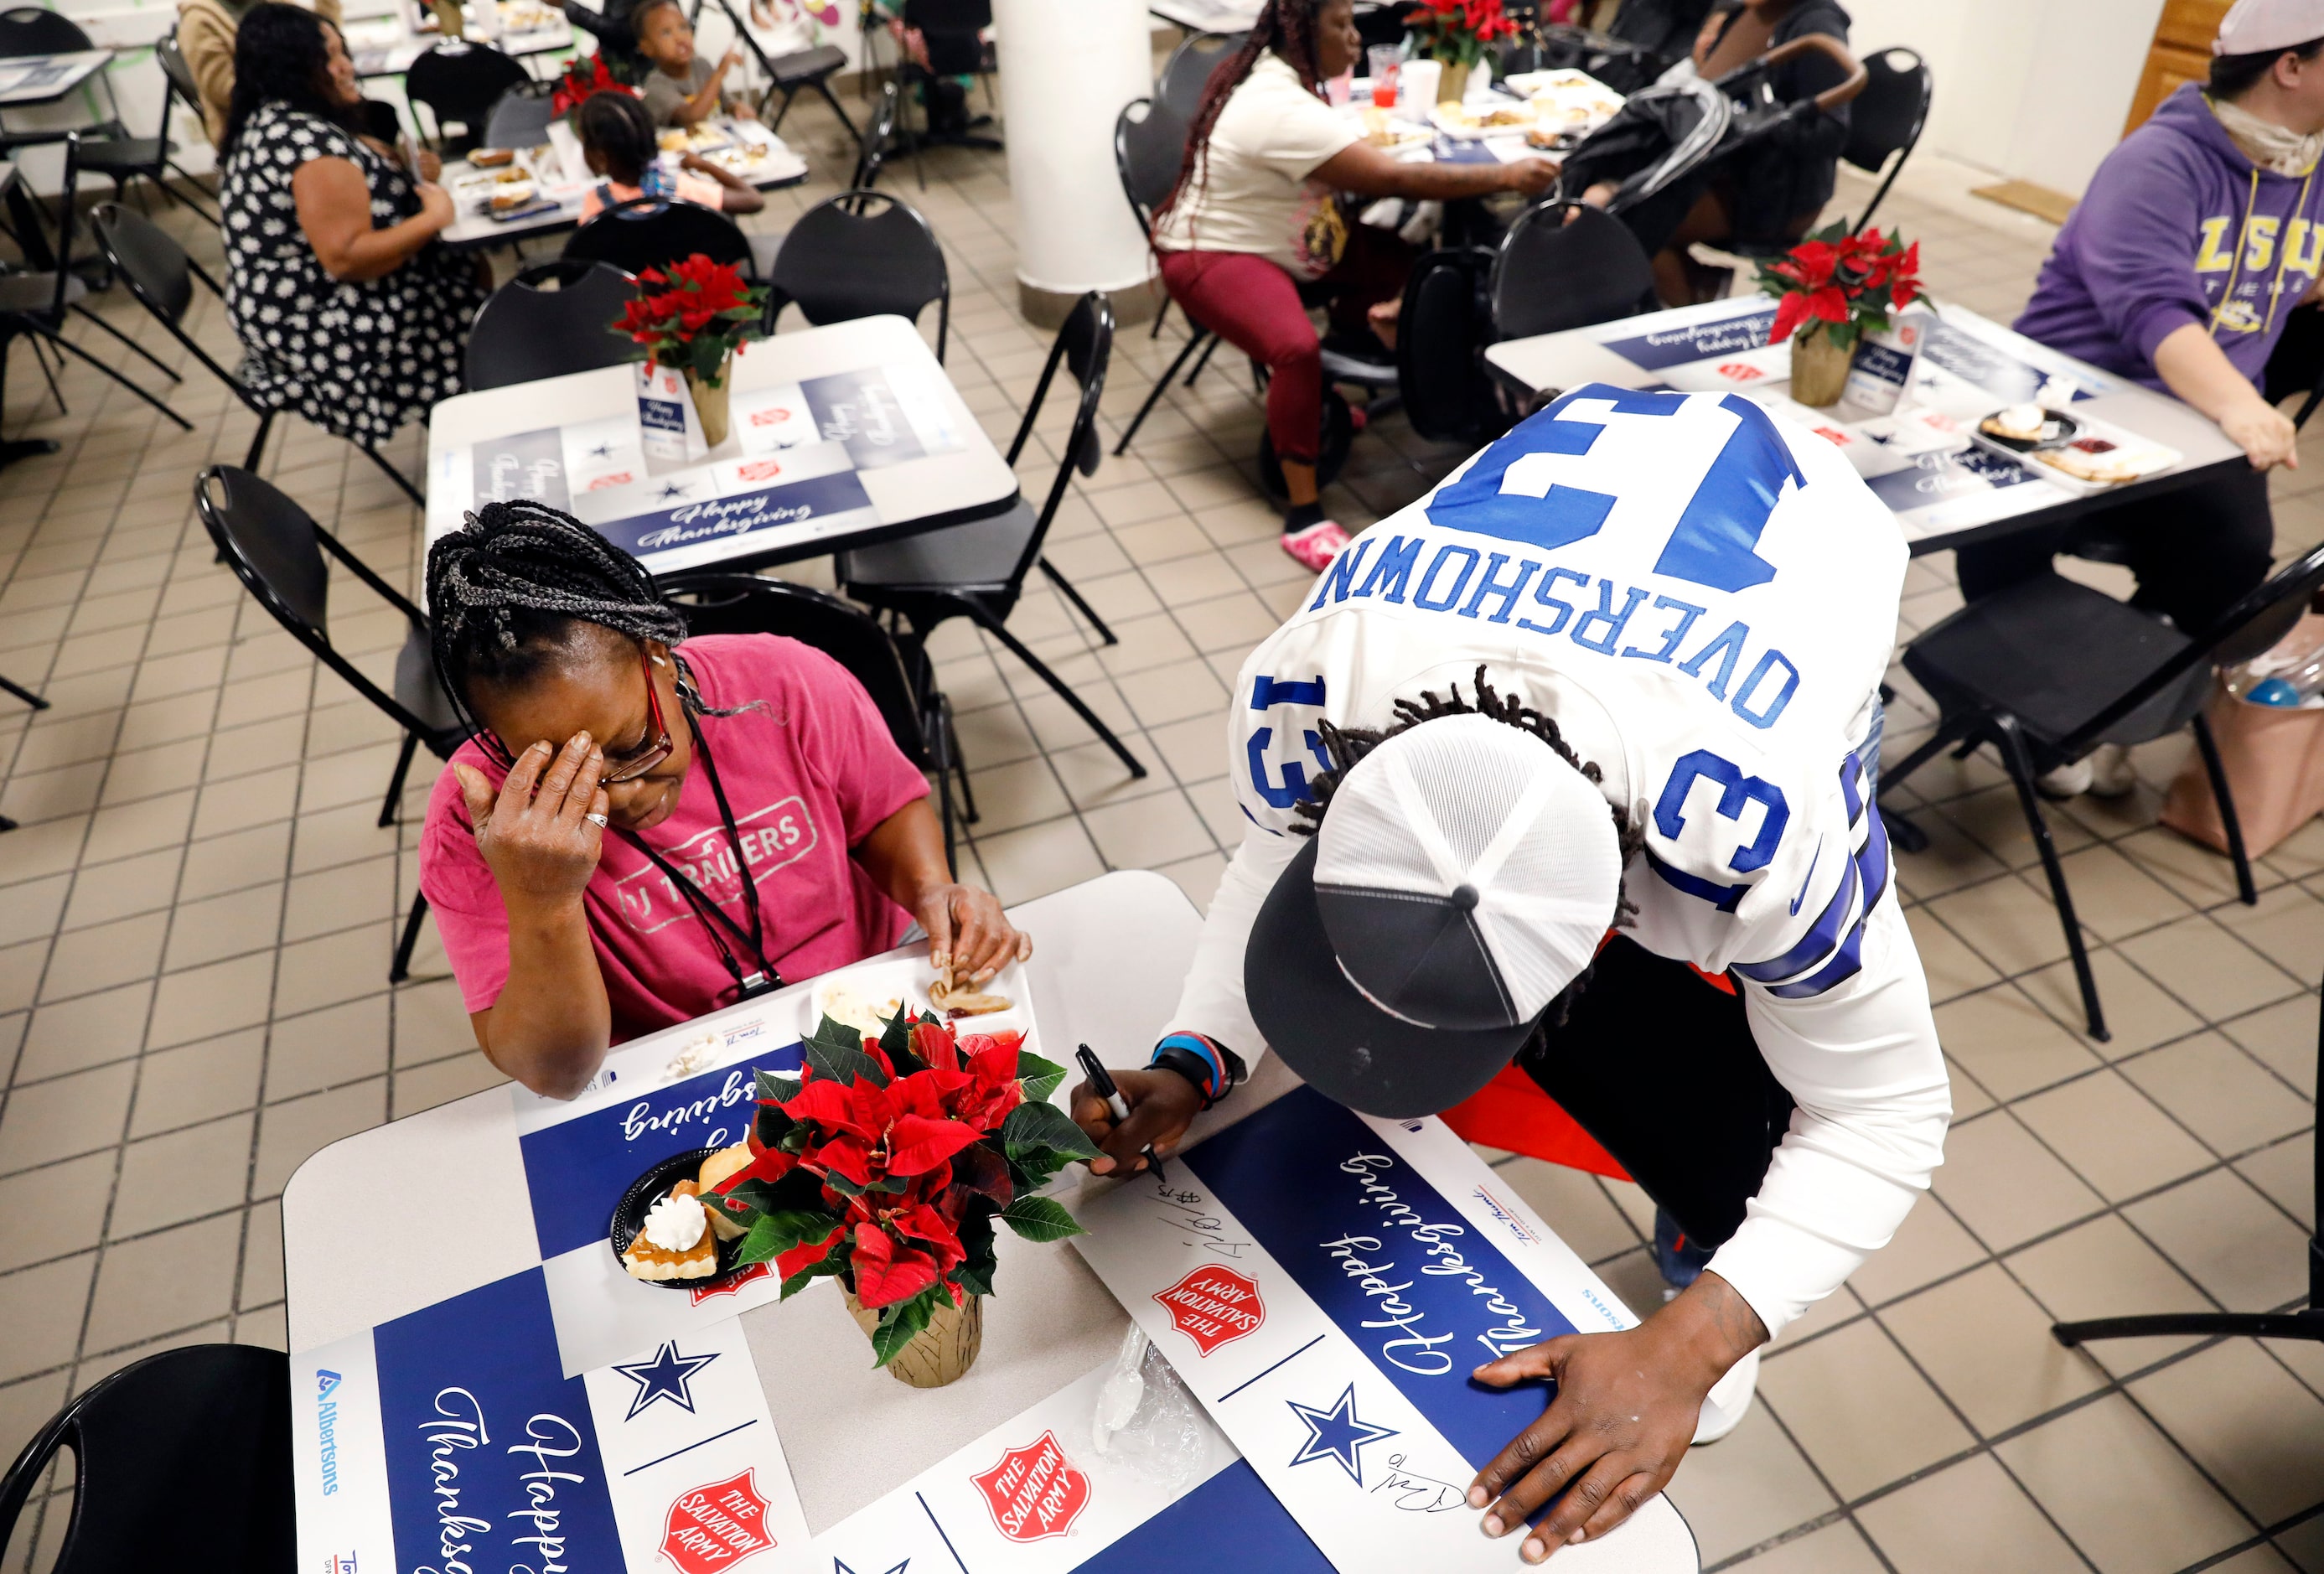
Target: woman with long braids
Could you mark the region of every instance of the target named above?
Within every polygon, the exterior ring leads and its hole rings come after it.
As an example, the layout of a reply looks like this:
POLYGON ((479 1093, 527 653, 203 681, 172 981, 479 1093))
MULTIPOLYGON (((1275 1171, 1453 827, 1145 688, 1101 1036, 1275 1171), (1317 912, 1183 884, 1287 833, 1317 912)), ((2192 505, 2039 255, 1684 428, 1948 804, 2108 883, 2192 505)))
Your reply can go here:
POLYGON ((1343 528, 1323 516, 1316 478, 1323 412, 1321 344, 1306 311, 1316 300, 1326 304, 1336 333, 1369 337, 1368 308, 1399 296, 1415 255, 1391 235, 1342 219, 1339 194, 1443 200, 1509 191, 1539 194, 1556 179, 1556 164, 1534 157, 1506 164, 1401 164, 1362 141, 1358 125, 1333 111, 1322 97, 1323 84, 1350 69, 1362 53, 1350 0, 1268 0, 1241 49, 1214 72, 1194 118, 1177 187, 1157 211, 1153 235, 1165 286, 1190 318, 1270 369, 1267 426, 1284 474, 1289 502, 1281 544, 1296 561, 1320 572, 1349 539, 1343 528))
POLYGON ((928 934, 933 964, 956 984, 980 983, 1031 949, 990 894, 954 881, 923 777, 901 754, 862 687, 828 656, 775 635, 716 636, 685 641, 684 623, 638 562, 564 513, 524 502, 488 504, 429 550, 426 576, 438 676, 475 732, 438 781, 428 805, 420 875, 483 1050, 496 1066, 540 1094, 569 1099, 586 1087, 608 1046, 894 946, 916 920, 928 934))

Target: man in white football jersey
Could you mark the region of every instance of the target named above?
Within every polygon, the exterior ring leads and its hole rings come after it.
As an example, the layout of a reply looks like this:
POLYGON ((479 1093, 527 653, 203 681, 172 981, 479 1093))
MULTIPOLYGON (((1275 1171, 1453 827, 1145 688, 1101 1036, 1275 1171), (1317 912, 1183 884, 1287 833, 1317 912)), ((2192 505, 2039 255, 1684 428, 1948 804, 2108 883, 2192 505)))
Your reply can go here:
POLYGON ((1120 1123, 1083 1087, 1074 1113, 1106 1150, 1093 1169, 1134 1168, 1146 1144, 1164 1155, 1264 1048, 1341 1103, 1379 1117, 1439 1112, 1474 1093, 1514 1059, 1700 1243, 1717 1247, 1703 1275, 1635 1330, 1559 1338, 1479 1369, 1489 1385, 1554 1376, 1554 1403, 1478 1476, 1469 1496, 1490 1535, 1514 1533, 1556 1492, 1566 1496, 1520 1547, 1528 1561, 1610 1529, 1666 1484, 1691 1441, 1723 1436, 1749 1404, 1760 1347, 1888 1241, 1939 1162, 1950 1100, 1922 970, 1895 896, 1869 767, 1907 552, 1893 520, 1835 448, 1738 395, 1645 393, 1585 385, 1523 423, 1427 497, 1358 537, 1240 672, 1230 723, 1231 772, 1247 831, 1213 900, 1171 1030, 1148 1069, 1113 1073, 1132 1109, 1120 1123))

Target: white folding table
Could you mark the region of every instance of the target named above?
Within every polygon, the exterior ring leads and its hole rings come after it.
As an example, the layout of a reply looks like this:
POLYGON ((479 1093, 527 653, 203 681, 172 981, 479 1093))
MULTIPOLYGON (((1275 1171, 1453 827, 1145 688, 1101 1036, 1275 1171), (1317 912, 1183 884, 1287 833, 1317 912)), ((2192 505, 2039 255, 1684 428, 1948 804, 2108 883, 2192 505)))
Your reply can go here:
MULTIPOLYGON (((1947 304, 1940 308, 1942 322, 1993 351, 1997 362, 2070 377, 2104 391, 2075 402, 2074 409, 2181 453, 2181 462, 2163 473, 2088 496, 2064 495, 2046 483, 1999 490, 1987 517, 1963 526, 1900 516, 1900 524, 1915 556, 2063 522, 2097 508, 2175 490, 2246 462, 2243 454, 2208 418, 2181 402, 2043 345, 1966 308, 1947 304)), ((1773 308, 1765 298, 1742 297, 1624 318, 1587 327, 1502 342, 1488 347, 1484 356, 1493 373, 1523 395, 1550 394, 1595 382, 1635 391, 1665 385, 1657 371, 1610 346, 1667 337, 1674 342, 1726 321, 1763 316, 1773 308)), ((1783 392, 1789 379, 1749 366, 1748 380, 1735 385, 1757 392, 1783 392)), ((1927 488, 1935 492, 1946 483, 1943 456, 1923 456, 1927 488)), ((1996 395, 1997 406, 2028 395, 1996 395)))
MULTIPOLYGON (((1103 1360, 1119 1347, 1129 1319, 1077 1253, 1063 1246, 1033 1246, 1002 1232, 997 1295, 985 1316, 982 1350, 966 1377, 938 1390, 914 1390, 873 1367, 841 1297, 822 1287, 744 1312, 741 1320, 812 1532, 826 1529, 1103 1360)), ((311 1155, 290 1180, 283 1199, 288 1333, 294 1351, 336 1342, 532 1266, 540 1260, 511 1093, 497 1087, 337 1141, 311 1155), (459 1249, 446 1250, 447 1221, 458 1220, 459 1249)), ((1191 962, 1202 919, 1174 883, 1153 872, 1122 870, 1015 907, 1010 917, 1037 943, 1027 970, 1041 1037, 1054 1054, 1085 1042, 1113 1065, 1140 1061, 1167 1019, 1191 962)), ((1299 1084, 1272 1056, 1246 1088, 1194 1125, 1195 1140, 1244 1117, 1299 1084)), ((1664 1551, 1637 1564, 1637 1574, 1693 1574, 1697 1560, 1667 1552, 1686 1536, 1646 1538, 1664 1551)), ((656 1036, 673 1049, 752 1006, 748 1002, 656 1036)))
MULTIPOLYGON (((879 316, 784 333, 752 345, 733 362, 733 394, 877 368, 899 367, 936 395, 959 446, 857 473, 877 520, 843 523, 815 518, 647 556, 649 569, 759 567, 872 544, 1002 513, 1019 501, 1017 477, 911 323, 898 316, 879 316)), ((448 489, 432 483, 460 450, 491 439, 586 422, 638 419, 637 375, 631 366, 615 366, 447 398, 431 411, 429 428, 427 539, 430 544, 464 522, 448 489)), ((738 432, 692 465, 713 465, 740 457, 738 432)))

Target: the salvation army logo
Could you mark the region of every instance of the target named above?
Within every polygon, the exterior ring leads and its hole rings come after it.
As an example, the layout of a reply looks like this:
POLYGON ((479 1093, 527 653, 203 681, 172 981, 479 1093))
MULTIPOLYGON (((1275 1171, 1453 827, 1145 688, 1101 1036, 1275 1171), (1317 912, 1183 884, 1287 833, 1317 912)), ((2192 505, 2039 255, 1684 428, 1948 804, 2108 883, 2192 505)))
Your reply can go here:
POLYGON ((1012 1541, 1028 1542, 1065 1534, 1090 1500, 1090 1482, 1084 1474, 1071 1465, 1052 1433, 1046 1431, 1036 1443, 1008 1450, 991 1468, 970 1477, 983 1496, 1000 1533, 1012 1541))
POLYGON ((668 1511, 660 1552, 684 1574, 707 1574, 732 1567, 750 1555, 777 1544, 764 1523, 769 1503, 756 1490, 753 1472, 747 1470, 726 1480, 701 1487, 680 1496, 668 1511))
POLYGON ((743 1284, 769 1276, 771 1268, 765 1261, 750 1265, 710 1285, 690 1287, 691 1304, 698 1306, 710 1298, 736 1293, 743 1284))
POLYGON ((1729 362, 1719 366, 1718 371, 1720 374, 1733 382, 1750 382, 1763 377, 1766 373, 1758 368, 1744 362, 1729 362))
POLYGON ((1216 1265, 1204 1265, 1186 1274, 1179 1282, 1152 1297, 1169 1312, 1176 1328, 1196 1344, 1204 1358, 1220 1347, 1257 1330, 1264 1321, 1265 1309, 1255 1281, 1216 1265))

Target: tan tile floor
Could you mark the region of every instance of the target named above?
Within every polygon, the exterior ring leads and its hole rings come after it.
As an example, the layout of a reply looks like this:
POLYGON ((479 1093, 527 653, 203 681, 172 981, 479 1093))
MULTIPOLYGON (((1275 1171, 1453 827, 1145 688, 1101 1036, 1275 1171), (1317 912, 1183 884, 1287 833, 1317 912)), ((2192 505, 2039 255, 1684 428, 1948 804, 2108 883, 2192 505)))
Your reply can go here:
MULTIPOLYGON (((2235 906, 2224 862, 2152 824, 2183 745, 2155 746, 2135 799, 2058 812, 2117 1039, 2099 1046, 2081 1036, 2060 936, 2000 774, 1985 759, 1928 769, 1906 794, 1934 843, 1899 874, 1959 1076, 1949 1163, 1895 1242, 1771 1352, 1757 1410, 1732 1440, 1691 1457, 1674 1488, 1712 1564, 1765 1571, 2324 1569, 2324 1350, 2163 1339, 2067 1353, 2046 1338, 2052 1318, 2178 1307, 2277 1308, 2299 1299, 2314 1113, 2315 980, 2324 967, 2324 826, 2312 825, 2263 861, 2259 908, 2235 906)), ((411 892, 414 827, 373 824, 395 741, 388 726, 251 604, 212 557, 187 501, 197 466, 241 456, 252 422, 195 368, 170 398, 198 427, 182 436, 83 369, 63 378, 73 415, 58 419, 20 350, 4 428, 60 438, 60 455, 0 473, 0 672, 44 690, 54 708, 0 731, 0 809, 23 821, 0 855, 0 1458, 74 1392, 137 1356, 179 1342, 284 1339, 278 1194, 300 1160, 327 1141, 491 1083, 431 938, 404 989, 383 983, 399 912, 411 892)), ((1204 901, 1235 834, 1215 720, 1241 654, 1298 598, 1302 583, 1246 473, 1260 424, 1245 377, 1222 361, 1066 502, 1049 554, 1121 632, 1120 647, 1094 650, 1045 588, 1032 591, 1012 621, 1157 769, 1133 783, 1021 667, 953 624, 941 653, 983 811, 968 870, 1015 901, 1119 867, 1158 867, 1204 901)), ((891 179, 932 220, 954 270, 952 374, 996 433, 1012 425, 1047 343, 1016 314, 1008 189, 997 158, 947 152, 891 179)), ((2044 226, 1966 198, 1967 174, 1923 159, 1883 214, 1923 241, 1932 282, 1950 298, 2006 319, 2025 298, 2050 235, 2044 226)), ((372 564, 393 576, 414 571, 415 515, 344 443, 295 424, 271 472, 372 564)), ((1505 1172, 1635 1304, 1659 1299, 1642 1242, 1651 1213, 1636 1190, 1517 1159, 1505 1172)), ((1388 419, 1362 440, 1333 508, 1360 525, 1416 496, 1455 458, 1388 419)), ((392 613, 342 584, 335 635, 383 674, 401 637, 392 613)), ((1118 430, 1176 344, 1124 332, 1103 409, 1118 430)), ((2324 443, 2279 491, 2284 550, 2324 535, 2324 443)), ((1899 626, 1905 638, 1958 605, 1948 557, 1914 565, 1899 626)), ((10 1543, 5 1569, 45 1568, 65 1518, 56 1499, 10 1543)), ((834 123, 809 106, 796 121, 823 173, 844 168, 834 123)), ((1908 688, 1890 722, 1895 751, 1929 719, 1908 688)), ((116 291, 102 309, 177 358, 116 291)), ((773 201, 768 228, 829 189, 828 179, 773 201)), ((1024 472, 1045 483, 1056 459, 1036 444, 1024 472)), ((197 331, 220 345, 222 314, 205 302, 197 331)))

